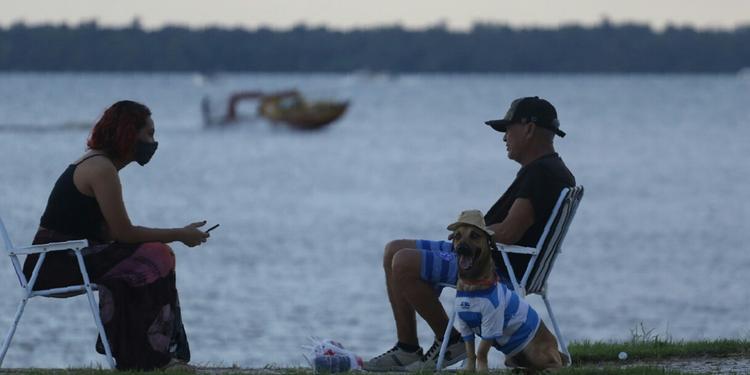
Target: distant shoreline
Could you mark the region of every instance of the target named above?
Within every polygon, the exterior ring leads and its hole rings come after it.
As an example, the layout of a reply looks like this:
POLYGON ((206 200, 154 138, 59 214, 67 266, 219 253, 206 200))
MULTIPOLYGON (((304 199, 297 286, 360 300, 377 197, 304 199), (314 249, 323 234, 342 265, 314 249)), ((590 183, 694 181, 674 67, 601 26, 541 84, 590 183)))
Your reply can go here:
POLYGON ((593 26, 567 25, 556 28, 536 27, 516 28, 498 24, 476 24, 467 32, 449 30, 443 25, 416 30, 395 26, 340 31, 319 27, 298 26, 287 30, 227 28, 193 28, 170 26, 146 31, 136 23, 128 27, 101 27, 95 22, 83 23, 77 26, 16 24, 0 28, 0 71, 49 72, 217 72, 334 73, 363 72, 377 74, 433 73, 589 74, 736 73, 750 69, 750 25, 728 29, 701 29, 673 26, 658 31, 645 24, 613 24, 605 21, 593 26))
POLYGON ((663 72, 659 73, 641 72, 565 72, 561 73, 555 72, 408 72, 398 73, 353 71, 349 72, 330 72, 320 71, 298 72, 252 71, 219 71, 211 72, 171 70, 155 71, 124 70, 118 71, 69 70, 65 71, 47 70, 42 71, 24 70, 0 70, 0 76, 42 76, 46 75, 55 76, 67 75, 76 76, 136 76, 169 75, 191 77, 214 77, 219 78, 233 76, 253 75, 274 77, 279 76, 291 77, 296 76, 347 77, 360 77, 378 79, 382 78, 393 79, 412 77, 422 77, 427 78, 436 77, 505 77, 600 77, 604 78, 613 77, 702 77, 723 77, 732 78, 737 77, 750 79, 750 72, 741 71, 737 72, 663 72))

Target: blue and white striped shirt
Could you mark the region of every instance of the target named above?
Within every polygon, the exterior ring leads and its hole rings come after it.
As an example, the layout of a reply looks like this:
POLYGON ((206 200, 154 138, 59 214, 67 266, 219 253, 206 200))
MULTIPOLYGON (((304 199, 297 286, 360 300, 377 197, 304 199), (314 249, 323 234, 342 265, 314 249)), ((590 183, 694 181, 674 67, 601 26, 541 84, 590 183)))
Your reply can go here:
POLYGON ((458 319, 458 328, 465 341, 473 341, 475 334, 485 340, 494 340, 494 346, 508 356, 515 355, 525 348, 534 336, 540 324, 540 320, 537 312, 515 292, 507 289, 501 282, 490 288, 474 291, 457 291, 455 302, 458 319))

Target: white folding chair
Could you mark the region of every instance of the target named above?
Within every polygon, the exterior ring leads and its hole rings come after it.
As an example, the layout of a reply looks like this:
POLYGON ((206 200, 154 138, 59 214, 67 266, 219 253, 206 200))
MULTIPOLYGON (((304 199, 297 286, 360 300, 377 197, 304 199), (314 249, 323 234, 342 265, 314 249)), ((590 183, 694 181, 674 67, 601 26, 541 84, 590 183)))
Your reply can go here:
POLYGON ((88 240, 81 240, 61 242, 15 248, 1 219, 0 220, 0 235, 3 241, 4 247, 10 258, 23 292, 14 320, 3 342, 0 354, 0 368, 2 364, 28 300, 34 297, 57 297, 83 294, 87 294, 91 310, 106 354, 107 360, 111 368, 115 369, 115 363, 112 357, 110 346, 102 323, 94 293, 98 288, 96 284, 91 284, 81 251, 88 246, 88 240), (84 284, 60 288, 41 290, 33 290, 38 274, 47 254, 56 251, 73 251, 77 260, 84 284), (18 259, 18 255, 29 255, 32 254, 40 254, 32 274, 31 279, 27 280, 23 272, 21 264, 18 259))
MULTIPOLYGON (((571 362, 571 357, 561 331, 552 311, 547 295, 547 281, 555 261, 561 250, 561 246, 583 195, 584 189, 582 185, 571 188, 563 188, 535 248, 510 245, 497 244, 510 277, 514 290, 522 297, 532 294, 538 294, 543 299, 562 351, 567 358, 568 366, 571 362), (520 281, 518 280, 507 253, 527 254, 531 256, 520 281)), ((454 307, 445 332, 438 359, 436 370, 441 370, 446 348, 455 319, 456 312, 454 307)))

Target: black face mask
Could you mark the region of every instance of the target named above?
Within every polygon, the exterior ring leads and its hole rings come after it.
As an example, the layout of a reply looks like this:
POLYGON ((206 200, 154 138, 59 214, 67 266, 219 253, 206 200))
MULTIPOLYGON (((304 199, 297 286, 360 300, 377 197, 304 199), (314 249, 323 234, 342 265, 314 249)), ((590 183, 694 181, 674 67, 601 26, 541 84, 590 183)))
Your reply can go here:
POLYGON ((138 139, 135 146, 135 153, 134 158, 137 163, 142 166, 148 163, 154 154, 158 146, 158 142, 145 142, 138 139))

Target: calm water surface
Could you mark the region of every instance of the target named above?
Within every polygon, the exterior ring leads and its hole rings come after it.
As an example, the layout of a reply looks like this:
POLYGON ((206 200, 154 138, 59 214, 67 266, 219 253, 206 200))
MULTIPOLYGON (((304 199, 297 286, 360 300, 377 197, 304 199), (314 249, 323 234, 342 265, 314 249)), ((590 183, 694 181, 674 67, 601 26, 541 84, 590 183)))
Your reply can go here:
MULTIPOLYGON (((747 288, 750 265, 750 170, 746 158, 750 136, 750 80, 731 76, 509 76, 459 75, 372 77, 337 75, 231 75, 204 82, 191 75, 118 75, 0 74, 0 214, 18 245, 30 243, 54 180, 83 151, 87 130, 65 129, 68 123, 92 123, 109 104, 123 98, 139 100, 151 106, 161 147, 148 167, 131 166, 121 171, 127 208, 134 223, 150 226, 179 226, 202 219, 221 224, 204 247, 189 249, 176 243, 179 288, 194 360, 198 364, 257 366, 304 364, 302 346, 310 334, 336 339, 366 358, 378 354, 395 343, 394 327, 384 287, 381 260, 383 244, 394 238, 446 238, 445 226, 464 208, 488 209, 511 182, 519 166, 506 158, 502 139, 482 122, 504 114, 512 98, 540 94, 556 104, 566 136, 556 147, 587 192, 550 280, 550 300, 568 339, 626 339, 639 324, 676 339, 750 338, 750 293, 747 288), (297 87, 314 96, 350 99, 352 105, 344 118, 321 133, 299 133, 275 129, 260 120, 229 129, 202 129, 199 104, 204 95, 222 99, 231 91, 249 89, 274 90, 297 87)), ((68 367, 105 362, 94 351, 95 331, 84 297, 62 300, 31 300, 5 362, 6 366, 68 367)), ((9 328, 20 292, 8 258, 0 258, 0 331, 9 328)), ((429 346, 433 334, 420 322, 421 344, 429 346)), ((450 302, 451 291, 444 292, 443 302, 450 302)), ((531 304, 544 308, 534 296, 531 304)))

